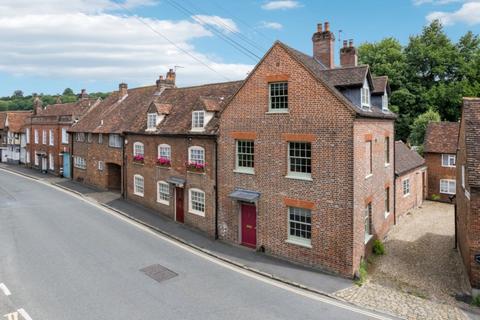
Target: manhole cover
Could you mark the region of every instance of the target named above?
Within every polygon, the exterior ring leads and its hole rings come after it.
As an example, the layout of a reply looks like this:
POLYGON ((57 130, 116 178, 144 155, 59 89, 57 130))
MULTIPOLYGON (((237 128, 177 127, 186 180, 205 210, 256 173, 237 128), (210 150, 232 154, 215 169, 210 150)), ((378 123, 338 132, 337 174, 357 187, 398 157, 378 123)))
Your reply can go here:
POLYGON ((155 264, 144 268, 139 270, 151 278, 158 282, 161 282, 176 277, 178 274, 159 264, 155 264))

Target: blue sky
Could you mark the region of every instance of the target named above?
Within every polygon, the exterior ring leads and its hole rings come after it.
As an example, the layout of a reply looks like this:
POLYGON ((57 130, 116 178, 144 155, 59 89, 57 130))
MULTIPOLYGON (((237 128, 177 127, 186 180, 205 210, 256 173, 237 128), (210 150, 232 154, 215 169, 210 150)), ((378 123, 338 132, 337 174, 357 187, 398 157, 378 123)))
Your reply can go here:
POLYGON ((158 76, 174 66, 182 66, 177 71, 178 85, 187 85, 243 78, 258 60, 254 55, 261 57, 277 38, 306 53, 311 53, 311 36, 319 22, 329 21, 333 32, 342 39, 354 39, 356 44, 376 41, 386 37, 394 37, 406 44, 410 35, 419 33, 424 25, 434 17, 444 21, 446 33, 455 41, 469 29, 480 34, 480 0, 371 0, 367 1, 341 0, 334 1, 312 0, 241 0, 234 1, 204 0, 44 0, 40 2, 25 0, 0 0, 0 96, 11 95, 14 90, 21 89, 27 94, 34 92, 54 94, 62 92, 66 86, 77 92, 84 87, 90 92, 116 90, 119 82, 127 82, 130 87, 153 84, 158 76), (252 53, 244 54, 221 38, 231 39, 252 53))

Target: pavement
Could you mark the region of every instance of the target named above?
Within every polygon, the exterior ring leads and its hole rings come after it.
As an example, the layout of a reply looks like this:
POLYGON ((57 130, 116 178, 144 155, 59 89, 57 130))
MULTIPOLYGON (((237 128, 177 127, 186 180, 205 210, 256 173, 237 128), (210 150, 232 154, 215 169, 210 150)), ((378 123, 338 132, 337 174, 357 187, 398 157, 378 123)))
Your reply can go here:
MULTIPOLYGON (((136 205, 117 198, 111 193, 99 192, 64 179, 31 173, 29 169, 19 167, 18 173, 36 178, 37 182, 0 170, 0 282, 8 286, 12 296, 0 295, 0 316, 20 310, 27 312, 34 319, 154 319, 160 317, 164 319, 366 319, 385 319, 384 315, 367 311, 328 297, 329 293, 351 286, 351 281, 320 273, 254 252, 215 241, 136 205), (45 186, 46 183, 74 191, 78 196, 45 186), (117 214, 121 211, 128 212, 132 219, 126 219, 117 214), (100 203, 95 197, 105 199, 108 203, 100 203), (161 227, 167 229, 168 233, 162 230, 150 231, 161 227), (143 221, 141 225, 131 220, 143 221), (286 277, 283 281, 274 280, 286 277)), ((20 313, 18 319, 28 319, 20 313)))

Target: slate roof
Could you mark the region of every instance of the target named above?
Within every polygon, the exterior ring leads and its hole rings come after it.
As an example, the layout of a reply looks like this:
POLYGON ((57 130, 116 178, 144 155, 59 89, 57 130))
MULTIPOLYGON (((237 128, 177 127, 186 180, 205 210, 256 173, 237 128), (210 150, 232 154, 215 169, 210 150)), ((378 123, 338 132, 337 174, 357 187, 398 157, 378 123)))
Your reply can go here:
POLYGON ((467 166, 467 178, 470 186, 480 188, 480 98, 464 98, 463 113, 465 128, 466 160, 467 166))
POLYGON ((128 89, 128 94, 125 98, 120 97, 119 91, 115 91, 94 107, 77 123, 70 128, 68 132, 114 133, 118 134, 131 129, 132 121, 140 114, 145 115, 148 108, 154 98, 154 95, 157 90, 157 86, 151 86, 128 89))
POLYGON ((363 66, 327 69, 322 64, 312 57, 301 52, 279 41, 275 43, 280 45, 295 59, 299 62, 317 78, 318 80, 331 89, 334 94, 342 100, 358 115, 363 117, 389 119, 395 119, 396 115, 390 111, 382 111, 381 107, 373 106, 370 111, 361 109, 361 108, 355 105, 342 94, 338 89, 341 88, 356 86, 362 86, 366 78, 373 88, 373 83, 368 66, 363 66))
POLYGON ((34 116, 60 116, 65 115, 80 116, 86 113, 89 109, 97 100, 95 99, 82 99, 75 102, 67 103, 61 103, 49 105, 47 106, 34 116))
POLYGON ((32 115, 32 111, 9 111, 8 113, 7 111, 8 126, 8 130, 12 132, 18 133, 21 132, 24 125, 27 119, 32 115))
POLYGON ((459 122, 433 122, 428 125, 427 128, 424 140, 424 153, 441 153, 456 154, 457 150, 459 129, 459 122))
POLYGON ((229 99, 240 87, 243 81, 235 81, 231 82, 219 83, 188 87, 180 88, 167 88, 160 95, 155 97, 153 103, 157 106, 170 106, 169 112, 158 126, 156 131, 146 131, 147 127, 147 112, 139 113, 129 128, 125 130, 127 132, 153 134, 198 134, 202 135, 209 134, 215 134, 218 127, 218 117, 214 117, 207 125, 204 131, 200 132, 191 132, 192 118, 192 111, 203 109, 207 111, 222 111, 229 99))
POLYGON ((401 141, 395 141, 395 175, 401 175, 405 173, 425 165, 425 161, 423 157, 422 157, 415 151, 410 149, 406 144, 401 141))

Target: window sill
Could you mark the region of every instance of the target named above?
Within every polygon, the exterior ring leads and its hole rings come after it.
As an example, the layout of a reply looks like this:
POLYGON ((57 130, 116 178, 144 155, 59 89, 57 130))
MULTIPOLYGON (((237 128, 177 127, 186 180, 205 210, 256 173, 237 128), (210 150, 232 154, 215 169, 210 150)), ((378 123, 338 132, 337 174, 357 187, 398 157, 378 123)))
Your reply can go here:
POLYGON ((144 194, 136 193, 134 191, 134 195, 141 197, 144 197, 144 194))
POLYGON ((294 239, 287 239, 285 242, 289 244, 300 246, 302 247, 311 249, 312 247, 311 243, 306 242, 294 239))
POLYGON ((265 113, 267 114, 289 114, 289 111, 287 110, 280 110, 276 111, 272 110, 270 110, 265 113))
POLYGON ((392 164, 389 163, 385 163, 385 167, 388 167, 392 164))
POLYGON ((288 175, 285 176, 285 178, 296 180, 299 180, 312 182, 314 180, 310 177, 306 176, 300 176, 288 174, 288 175))
POLYGON ((168 206, 170 205, 169 201, 159 200, 157 200, 157 203, 162 204, 168 206))
POLYGON ((389 217, 391 213, 392 212, 385 212, 384 216, 385 218, 385 219, 389 217))
POLYGON ((233 171, 235 173, 244 174, 253 175, 255 174, 254 170, 240 169, 238 168, 233 171))
POLYGON ((368 174, 365 178, 365 179, 369 179, 369 178, 373 177, 373 174, 368 174))
POLYGON ((365 237, 365 242, 363 243, 368 244, 371 239, 373 238, 373 235, 369 235, 365 237))
POLYGON ((206 174, 205 171, 191 171, 187 170, 187 173, 200 175, 204 175, 206 174))
POLYGON ((205 213, 203 212, 201 212, 193 210, 189 210, 189 213, 193 214, 198 216, 205 217, 205 213))
POLYGON ((456 168, 456 165, 452 166, 441 165, 443 166, 441 167, 448 168, 456 168))
POLYGON ((133 164, 139 166, 144 166, 144 163, 142 162, 137 162, 133 161, 133 164))
POLYGON ((450 193, 444 192, 440 192, 440 194, 450 195, 454 195, 457 193, 450 193))
POLYGON ((404 198, 410 196, 410 193, 406 194, 403 195, 404 198))
POLYGON ((156 167, 160 169, 169 170, 171 169, 171 166, 166 166, 158 165, 157 163, 156 167))
POLYGON ((193 128, 189 131, 191 132, 196 133, 201 133, 205 132, 205 128, 204 127, 202 128, 193 128))

